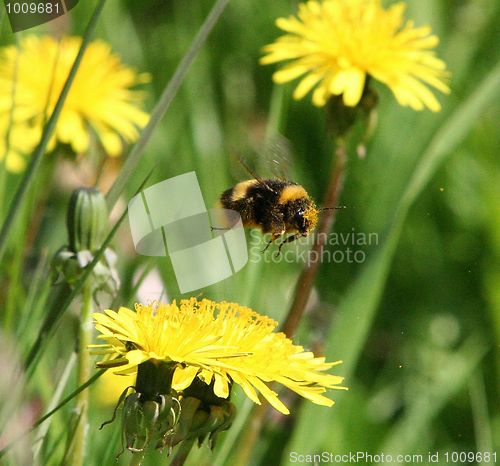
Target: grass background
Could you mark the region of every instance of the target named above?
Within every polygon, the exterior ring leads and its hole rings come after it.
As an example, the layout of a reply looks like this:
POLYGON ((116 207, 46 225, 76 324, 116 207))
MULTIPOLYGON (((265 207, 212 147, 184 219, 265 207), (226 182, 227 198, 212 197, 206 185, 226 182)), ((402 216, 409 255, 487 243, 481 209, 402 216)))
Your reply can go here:
MULTIPOLYGON (((270 417, 249 461, 252 465, 289 464, 289 453, 348 452, 422 454, 451 451, 493 451, 500 446, 500 270, 500 165, 498 161, 500 72, 498 23, 500 4, 493 0, 409 0, 407 15, 420 24, 430 24, 441 40, 438 50, 452 72, 451 96, 438 96, 444 107, 438 115, 399 107, 388 90, 375 84, 380 97, 378 126, 362 160, 351 149, 342 201, 347 207, 339 213, 334 231, 346 234, 353 231, 378 234, 379 243, 360 247, 366 255, 364 263, 332 263, 321 266, 310 311, 306 316, 296 339, 307 347, 322 338, 328 359, 345 361, 335 372, 345 376, 349 392, 331 394, 339 402, 332 410, 300 402, 290 418, 270 417)), ((231 160, 230 153, 261 154, 269 128, 280 131, 291 142, 293 163, 290 175, 320 201, 327 183, 332 147, 326 136, 323 110, 313 108, 308 100, 290 101, 291 87, 273 88, 271 77, 274 68, 258 66, 261 48, 279 35, 273 20, 294 11, 294 2, 278 0, 268 3, 233 0, 201 51, 126 186, 117 206, 124 207, 153 166, 154 171, 149 184, 195 169, 208 206, 214 203, 221 192, 247 175, 231 160)), ((30 349, 50 304, 51 286, 47 276, 49 258, 66 241, 65 210, 72 188, 95 183, 99 160, 73 161, 59 151, 45 157, 20 213, 0 267, 1 366, 5 372, 30 349)), ((145 108, 150 111, 211 7, 212 1, 124 1, 107 3, 93 36, 108 41, 124 62, 150 74, 145 108)), ((75 389, 73 364, 78 304, 77 299, 59 324, 57 332, 36 364, 36 370, 12 389, 7 378, 0 380, 0 431, 23 429, 48 409, 54 399, 75 389)), ((301 265, 258 261, 227 281, 202 291, 207 298, 236 300, 281 321, 286 313, 301 265)), ((100 404, 97 386, 91 412, 87 465, 114 464, 114 455, 120 450, 119 421, 99 432, 98 425, 111 416, 113 406, 100 404)), ((237 437, 250 405, 236 390, 233 400, 240 408, 233 430, 221 436, 213 455, 206 446, 192 452, 190 464, 237 464, 234 454, 243 448, 237 437)), ((52 417, 34 464, 63 465, 72 407, 71 403, 52 417)), ((134 302, 132 278, 149 260, 134 253, 125 221, 114 240, 123 285, 117 303, 130 305, 134 302)), ((66 19, 18 34, 60 32, 82 34, 95 2, 81 2, 66 19)), ((4 216, 21 176, 1 173, 0 219, 4 216)), ((98 184, 106 191, 120 169, 120 161, 106 161, 98 184)), ((22 445, 0 461, 6 464, 33 464, 22 445)), ((167 261, 156 263, 172 297, 178 296, 167 261)), ((14 37, 3 19, 1 45, 13 43, 14 37)), ((146 464, 168 464, 167 458, 154 451, 146 464)), ((117 464, 127 464, 129 453, 124 453, 117 464)), ((23 446, 34 444, 36 437, 30 437, 23 446)))

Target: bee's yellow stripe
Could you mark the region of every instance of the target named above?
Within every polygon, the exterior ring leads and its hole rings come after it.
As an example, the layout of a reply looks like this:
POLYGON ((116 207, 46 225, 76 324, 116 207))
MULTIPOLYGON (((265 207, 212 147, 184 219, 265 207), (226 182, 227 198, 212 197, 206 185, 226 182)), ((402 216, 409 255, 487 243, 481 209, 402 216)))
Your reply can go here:
POLYGON ((231 194, 231 200, 234 202, 245 198, 249 187, 253 186, 259 182, 258 180, 252 179, 254 180, 249 180, 241 182, 235 185, 231 194))
POLYGON ((298 185, 291 185, 285 187, 282 191, 279 198, 279 203, 284 204, 288 202, 303 198, 307 198, 309 197, 306 191, 302 186, 298 185))

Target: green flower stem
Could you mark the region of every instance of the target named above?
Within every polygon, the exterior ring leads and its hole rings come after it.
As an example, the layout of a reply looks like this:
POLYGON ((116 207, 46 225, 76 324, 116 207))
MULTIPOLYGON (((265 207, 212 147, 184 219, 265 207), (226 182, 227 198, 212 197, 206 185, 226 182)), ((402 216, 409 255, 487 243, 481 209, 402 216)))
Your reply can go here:
POLYGON ((334 222, 337 210, 334 208, 337 206, 343 186, 346 161, 346 148, 344 139, 338 139, 335 151, 335 155, 329 183, 323 202, 323 206, 329 209, 322 212, 319 226, 317 230, 316 239, 312 248, 313 253, 312 256, 318 259, 308 262, 304 268, 298 280, 295 288, 294 297, 290 310, 282 327, 282 331, 290 338, 292 338, 299 324, 311 292, 320 263, 320 260, 324 246, 324 240, 329 233, 334 222))
POLYGON ((170 464, 170 466, 183 466, 190 452, 195 441, 195 438, 193 438, 182 441, 173 459, 170 464))
POLYGON ((247 423, 247 427, 242 436, 239 442, 240 447, 236 451, 234 456, 231 460, 231 464, 238 466, 245 466, 249 464, 249 460, 259 437, 264 421, 268 406, 268 402, 264 402, 260 405, 254 406, 249 419, 247 423))
MULTIPOLYGON (((84 286, 82 292, 82 309, 80 319, 78 350, 77 385, 80 386, 89 379, 91 370, 88 350, 88 346, 91 342, 92 338, 92 325, 90 317, 93 309, 92 298, 92 292, 93 290, 92 283, 89 279, 84 286)), ((85 446, 88 428, 88 410, 89 394, 88 390, 82 390, 77 396, 76 401, 77 413, 79 417, 78 426, 75 434, 73 451, 72 452, 72 466, 84 466, 85 446)))
POLYGON ((41 162, 41 158, 45 153, 48 143, 56 127, 57 121, 75 77, 85 51, 89 43, 99 17, 103 9, 106 0, 99 0, 85 32, 83 36, 82 43, 53 111, 44 128, 40 142, 31 156, 29 164, 17 190, 15 194, 4 222, 0 231, 0 259, 3 255, 10 232, 17 217, 22 210, 21 205, 27 193, 28 189, 32 184, 36 172, 41 162))

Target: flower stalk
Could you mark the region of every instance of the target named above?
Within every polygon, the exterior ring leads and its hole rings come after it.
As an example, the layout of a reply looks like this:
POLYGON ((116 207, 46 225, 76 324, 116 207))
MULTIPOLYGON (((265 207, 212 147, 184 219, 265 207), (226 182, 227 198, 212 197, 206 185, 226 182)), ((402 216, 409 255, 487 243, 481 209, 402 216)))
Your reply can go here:
MULTIPOLYGON (((86 269, 92 261, 97 250, 102 243, 106 233, 108 218, 107 206, 104 197, 101 192, 93 188, 79 188, 73 192, 68 206, 67 217, 68 245, 61 248, 56 254, 52 262, 53 275, 55 279, 63 279, 65 283, 71 287, 83 277, 86 269)), ((77 385, 83 385, 90 377, 91 364, 87 349, 91 342, 93 327, 90 317, 92 313, 94 294, 98 291, 105 291, 112 296, 119 285, 113 265, 113 255, 111 250, 106 250, 106 256, 83 282, 81 290, 81 310, 78 320, 77 348, 78 352, 77 377, 77 385)), ((88 427, 88 391, 83 390, 77 395, 76 402, 77 426, 75 431, 71 453, 70 463, 74 466, 83 466, 85 458, 85 446, 88 427)))
POLYGON ((326 209, 323 211, 313 245, 311 257, 316 258, 307 263, 302 272, 298 280, 295 288, 293 301, 290 309, 282 328, 284 333, 290 338, 294 335, 306 306, 319 268, 320 260, 327 236, 331 229, 335 220, 337 211, 336 207, 340 198, 344 182, 346 161, 346 146, 344 138, 338 138, 336 144, 335 155, 328 185, 323 201, 323 205, 326 209))
MULTIPOLYGON (((80 317, 78 339, 77 386, 83 385, 90 377, 91 367, 87 349, 92 339, 92 323, 90 317, 93 310, 92 295, 92 285, 89 279, 84 286, 82 294, 82 307, 80 317)), ((89 394, 88 390, 82 390, 78 395, 76 399, 76 410, 78 418, 78 426, 75 433, 73 453, 72 454, 72 466, 81 466, 84 464, 85 446, 88 429, 88 412, 89 394)))
POLYGON ((183 466, 190 452, 195 441, 195 437, 182 442, 179 446, 175 456, 169 466, 183 466))

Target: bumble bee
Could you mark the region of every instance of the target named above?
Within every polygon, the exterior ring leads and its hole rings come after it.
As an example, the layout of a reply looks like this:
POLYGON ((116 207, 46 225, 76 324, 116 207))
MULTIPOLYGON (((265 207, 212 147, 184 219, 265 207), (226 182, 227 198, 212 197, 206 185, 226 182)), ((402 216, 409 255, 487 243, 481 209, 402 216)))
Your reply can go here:
POLYGON ((314 202, 302 186, 291 181, 276 179, 268 179, 262 180, 257 178, 240 182, 233 187, 223 192, 220 198, 220 202, 225 209, 235 210, 240 214, 244 227, 260 228, 264 234, 271 233, 271 238, 264 251, 268 248, 270 244, 279 238, 286 236, 280 244, 278 254, 285 243, 292 242, 301 237, 307 237, 317 224, 319 211, 314 202))

